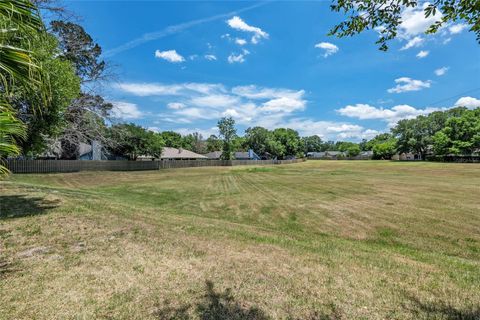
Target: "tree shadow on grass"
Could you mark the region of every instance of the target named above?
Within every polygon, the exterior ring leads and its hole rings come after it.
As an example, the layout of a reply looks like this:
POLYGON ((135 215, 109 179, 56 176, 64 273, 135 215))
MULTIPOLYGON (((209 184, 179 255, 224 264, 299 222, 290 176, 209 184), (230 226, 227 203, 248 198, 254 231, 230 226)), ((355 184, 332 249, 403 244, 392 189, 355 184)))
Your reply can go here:
POLYGON ((409 296, 409 300, 413 303, 413 311, 421 314, 429 318, 437 319, 456 320, 480 320, 480 303, 468 309, 460 309, 443 302, 424 302, 420 301, 417 297, 409 296))
POLYGON ((183 305, 179 307, 171 307, 169 303, 165 301, 165 306, 159 309, 155 312, 155 316, 159 319, 164 320, 178 319, 182 320, 193 319, 190 310, 192 310, 196 317, 202 320, 265 320, 270 319, 263 311, 256 307, 249 307, 244 305, 234 299, 231 289, 227 289, 223 292, 217 292, 214 288, 214 284, 210 281, 206 281, 206 292, 197 303, 183 305))
POLYGON ((30 197, 26 195, 0 195, 0 220, 24 217, 45 214, 50 210, 58 206, 60 200, 48 200, 43 197, 30 197))
MULTIPOLYGON (((210 281, 206 281, 206 291, 197 303, 190 304, 186 304, 179 306, 172 306, 167 300, 162 307, 158 309, 154 312, 154 316, 158 319, 163 320, 188 320, 192 319, 209 320, 263 320, 272 319, 265 312, 257 307, 248 307, 246 304, 236 301, 232 293, 231 289, 227 289, 223 292, 215 291, 214 284, 210 281)), ((288 316, 287 320, 339 320, 343 319, 340 310, 332 304, 328 306, 332 312, 326 313, 316 311, 312 312, 308 315, 300 318, 293 316, 288 316)))

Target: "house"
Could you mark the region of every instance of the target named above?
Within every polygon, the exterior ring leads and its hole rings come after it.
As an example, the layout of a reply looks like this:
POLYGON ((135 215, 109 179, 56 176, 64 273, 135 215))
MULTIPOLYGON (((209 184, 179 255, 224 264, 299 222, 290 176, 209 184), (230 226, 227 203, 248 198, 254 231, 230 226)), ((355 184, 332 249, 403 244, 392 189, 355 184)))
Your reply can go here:
POLYGON ((210 152, 206 154, 204 155, 209 159, 217 160, 221 158, 222 151, 212 151, 214 152, 210 152))
POLYGON ((176 148, 164 147, 162 151, 161 160, 194 160, 209 159, 205 156, 182 148, 176 148))
POLYGON ((261 160, 261 158, 251 149, 250 149, 246 152, 235 152, 234 154, 234 158, 237 160, 261 160))
POLYGON ((110 159, 108 154, 103 147, 100 142, 94 140, 90 143, 92 144, 80 143, 79 148, 79 155, 78 159, 81 160, 106 160, 110 159))
POLYGON ((324 152, 308 152, 307 155, 308 158, 317 159, 336 159, 343 158, 347 157, 347 154, 345 152, 337 151, 326 151, 324 152))

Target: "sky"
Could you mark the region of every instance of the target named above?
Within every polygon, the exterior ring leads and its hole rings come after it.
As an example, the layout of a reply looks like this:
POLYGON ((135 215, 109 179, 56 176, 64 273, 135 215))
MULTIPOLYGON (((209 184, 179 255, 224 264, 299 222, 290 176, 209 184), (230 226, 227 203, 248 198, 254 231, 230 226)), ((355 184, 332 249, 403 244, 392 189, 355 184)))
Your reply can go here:
POLYGON ((377 133, 386 132, 399 120, 460 105, 472 108, 480 106, 480 47, 473 33, 460 21, 445 26, 435 35, 424 35, 426 28, 440 16, 424 19, 422 8, 404 10, 397 40, 390 41, 388 53, 377 49, 378 31, 371 30, 354 37, 338 38, 327 35, 329 30, 344 17, 329 10, 330 1, 273 1, 269 2, 223 1, 206 2, 198 1, 131 1, 66 1, 67 7, 81 18, 79 22, 103 49, 103 58, 109 62, 116 77, 104 84, 102 93, 114 106, 113 114, 117 121, 132 122, 155 131, 173 130, 183 134, 199 132, 205 137, 217 133, 216 124, 222 116, 234 117, 240 136, 247 127, 262 126, 270 129, 288 127, 297 130, 302 136, 317 135, 326 140, 342 140, 357 141, 374 137, 377 133))

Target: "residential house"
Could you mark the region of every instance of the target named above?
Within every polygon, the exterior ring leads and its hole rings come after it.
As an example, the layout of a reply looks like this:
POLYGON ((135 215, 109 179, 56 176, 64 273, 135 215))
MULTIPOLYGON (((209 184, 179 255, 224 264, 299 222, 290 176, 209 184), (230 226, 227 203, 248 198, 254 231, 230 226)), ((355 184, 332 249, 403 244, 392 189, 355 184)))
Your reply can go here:
POLYGON ((234 154, 234 158, 237 160, 261 160, 260 156, 259 156, 251 149, 250 149, 246 152, 235 152, 234 154))
POLYGON ((205 156, 182 148, 176 148, 164 147, 162 151, 161 160, 198 160, 207 159, 209 158, 205 156))
POLYGON ((221 158, 222 151, 212 151, 214 152, 210 152, 204 155, 209 159, 216 160, 217 160, 221 158))

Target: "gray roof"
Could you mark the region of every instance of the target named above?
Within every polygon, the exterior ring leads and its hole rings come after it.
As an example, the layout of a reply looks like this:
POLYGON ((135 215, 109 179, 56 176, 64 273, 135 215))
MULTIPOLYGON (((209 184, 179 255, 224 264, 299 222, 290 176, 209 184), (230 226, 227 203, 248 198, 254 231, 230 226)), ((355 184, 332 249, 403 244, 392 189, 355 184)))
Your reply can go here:
POLYGON ((235 158, 238 159, 250 159, 250 157, 249 152, 235 152, 234 155, 235 158))
POLYGON ((206 156, 206 157, 210 159, 220 159, 222 152, 223 151, 212 151, 214 152, 210 152, 204 155, 206 156))
POLYGON ((163 147, 161 158, 164 159, 207 159, 207 157, 185 149, 181 149, 165 147, 164 149, 163 147))

